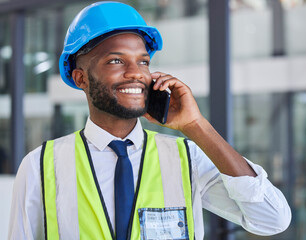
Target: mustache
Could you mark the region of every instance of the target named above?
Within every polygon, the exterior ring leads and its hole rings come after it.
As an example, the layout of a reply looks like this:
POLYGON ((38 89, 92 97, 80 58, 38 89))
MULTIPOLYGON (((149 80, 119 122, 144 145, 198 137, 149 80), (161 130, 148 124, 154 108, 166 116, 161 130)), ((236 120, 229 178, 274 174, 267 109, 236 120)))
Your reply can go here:
POLYGON ((144 85, 145 90, 148 90, 149 86, 145 83, 137 79, 134 79, 126 81, 122 82, 119 82, 112 85, 112 88, 115 89, 116 89, 122 85, 127 84, 139 83, 143 85, 144 85))

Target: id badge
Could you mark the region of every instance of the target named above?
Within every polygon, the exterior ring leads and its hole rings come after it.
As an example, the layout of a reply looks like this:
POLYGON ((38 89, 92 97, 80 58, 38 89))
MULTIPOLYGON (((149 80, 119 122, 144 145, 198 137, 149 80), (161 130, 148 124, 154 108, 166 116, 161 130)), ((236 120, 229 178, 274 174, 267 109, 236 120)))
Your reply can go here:
POLYGON ((144 208, 138 209, 139 218, 140 224, 141 236, 141 240, 154 240, 158 239, 163 240, 169 239, 178 240, 189 240, 188 231, 186 213, 186 207, 177 207, 175 208, 144 208))

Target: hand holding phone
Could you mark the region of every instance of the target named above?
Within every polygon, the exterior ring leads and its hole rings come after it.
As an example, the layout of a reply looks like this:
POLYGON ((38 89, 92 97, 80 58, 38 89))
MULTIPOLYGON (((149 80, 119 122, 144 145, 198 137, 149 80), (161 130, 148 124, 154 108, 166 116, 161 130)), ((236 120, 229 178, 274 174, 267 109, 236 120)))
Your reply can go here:
POLYGON ((155 83, 154 79, 151 83, 149 90, 148 99, 148 108, 147 110, 148 114, 158 121, 162 124, 166 124, 168 112, 170 100, 170 93, 171 93, 169 89, 164 90, 166 91, 154 90, 153 87, 155 83))

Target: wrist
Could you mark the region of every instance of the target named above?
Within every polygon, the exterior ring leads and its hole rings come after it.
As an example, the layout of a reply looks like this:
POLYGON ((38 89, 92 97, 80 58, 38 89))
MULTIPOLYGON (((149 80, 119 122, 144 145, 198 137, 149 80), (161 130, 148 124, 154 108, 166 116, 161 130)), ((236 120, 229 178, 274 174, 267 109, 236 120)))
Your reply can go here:
POLYGON ((202 132, 208 132, 211 126, 207 120, 201 115, 199 118, 197 118, 194 120, 183 126, 183 127, 181 130, 182 133, 189 138, 192 139, 202 132))

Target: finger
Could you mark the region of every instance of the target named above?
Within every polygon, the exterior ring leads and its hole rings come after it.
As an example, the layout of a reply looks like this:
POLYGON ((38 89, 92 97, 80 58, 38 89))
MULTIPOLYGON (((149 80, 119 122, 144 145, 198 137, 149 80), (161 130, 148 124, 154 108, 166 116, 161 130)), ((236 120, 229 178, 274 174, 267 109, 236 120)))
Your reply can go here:
POLYGON ((162 91, 166 89, 167 89, 168 85, 168 81, 170 80, 174 81, 178 81, 178 79, 169 74, 164 74, 166 75, 159 76, 156 80, 154 85, 154 89, 157 90, 158 90, 158 89, 162 91))
POLYGON ((151 73, 152 80, 153 79, 155 79, 155 83, 153 87, 154 90, 158 90, 165 80, 169 79, 173 77, 169 74, 164 73, 160 72, 154 72, 156 73, 151 73))
POLYGON ((184 85, 180 80, 175 77, 172 76, 172 75, 161 72, 153 72, 155 73, 151 73, 151 75, 153 79, 156 79, 156 83, 154 85, 153 89, 156 90, 164 91, 165 90, 168 88, 171 90, 175 88, 176 86, 179 87, 183 85, 184 85))
POLYGON ((177 88, 183 87, 185 84, 175 77, 169 76, 169 78, 160 79, 163 80, 162 83, 161 82, 159 86, 158 84, 158 89, 161 91, 163 91, 167 89, 170 89, 171 91, 176 89, 177 88))
POLYGON ((160 77, 161 76, 166 75, 166 73, 155 71, 157 72, 151 73, 151 77, 154 79, 156 79, 160 77))
POLYGON ((172 79, 176 79, 171 75, 167 74, 167 75, 162 76, 157 79, 156 78, 156 82, 155 84, 156 88, 154 89, 159 89, 161 90, 167 81, 171 80, 172 79))

